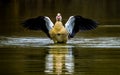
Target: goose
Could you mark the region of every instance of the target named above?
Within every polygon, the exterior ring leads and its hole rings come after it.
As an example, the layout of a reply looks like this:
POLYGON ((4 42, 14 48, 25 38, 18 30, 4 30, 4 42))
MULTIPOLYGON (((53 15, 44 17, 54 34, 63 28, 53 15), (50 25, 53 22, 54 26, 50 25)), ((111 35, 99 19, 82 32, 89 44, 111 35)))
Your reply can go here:
POLYGON ((85 31, 95 29, 98 25, 99 24, 95 21, 91 19, 85 18, 79 15, 71 16, 69 18, 67 22, 63 25, 62 21, 62 17, 60 13, 57 13, 56 20, 55 24, 53 24, 53 23, 50 19, 49 17, 45 16, 40 16, 33 18, 28 19, 26 20, 22 23, 23 27, 24 27, 31 30, 42 30, 48 37, 54 41, 54 43, 66 43, 68 40, 69 39, 74 37, 76 33, 78 33, 80 31, 85 31))

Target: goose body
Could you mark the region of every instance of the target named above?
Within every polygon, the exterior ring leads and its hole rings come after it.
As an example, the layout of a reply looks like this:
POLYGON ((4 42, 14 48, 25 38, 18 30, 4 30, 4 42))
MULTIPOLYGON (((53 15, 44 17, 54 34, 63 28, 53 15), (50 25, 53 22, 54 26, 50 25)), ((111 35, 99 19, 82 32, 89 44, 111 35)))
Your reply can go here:
POLYGON ((32 18, 25 21, 24 20, 23 26, 28 29, 33 30, 41 30, 46 33, 46 35, 54 41, 54 43, 66 43, 69 38, 73 38, 77 32, 82 31, 91 30, 96 28, 98 24, 96 24, 98 23, 90 19, 84 18, 81 16, 70 16, 70 17, 64 26, 62 22, 62 17, 60 13, 58 13, 56 17, 56 21, 55 24, 53 24, 49 17, 45 16, 40 16, 36 18, 32 18))
POLYGON ((63 25, 61 21, 57 21, 54 26, 50 31, 49 33, 51 38, 53 39, 54 43, 66 43, 68 38, 68 33, 64 26, 63 25))

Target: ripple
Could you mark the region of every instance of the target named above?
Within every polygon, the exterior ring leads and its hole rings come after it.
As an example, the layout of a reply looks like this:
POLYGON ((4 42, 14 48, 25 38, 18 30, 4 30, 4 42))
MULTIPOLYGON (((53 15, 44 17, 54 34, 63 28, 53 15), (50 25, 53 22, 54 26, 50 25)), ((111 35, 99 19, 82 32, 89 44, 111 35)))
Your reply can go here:
MULTIPOLYGON (((92 38, 74 38, 68 41, 66 45, 64 44, 59 44, 59 47, 68 47, 66 48, 72 47, 76 47, 91 48, 120 48, 120 37, 96 37, 92 38)), ((57 45, 54 45, 53 41, 48 38, 30 37, 0 37, 0 47, 7 47, 5 46, 12 47, 58 47, 58 43, 57 45)))
POLYGON ((42 38, 32 37, 2 37, 0 41, 0 46, 14 46, 27 47, 37 47, 48 44, 52 41, 51 40, 46 38, 42 38))
POLYGON ((91 48, 89 47, 96 48, 120 48, 120 37, 98 37, 96 38, 77 38, 69 41, 69 43, 71 43, 75 44, 80 47, 86 47, 87 49, 87 47, 91 48))

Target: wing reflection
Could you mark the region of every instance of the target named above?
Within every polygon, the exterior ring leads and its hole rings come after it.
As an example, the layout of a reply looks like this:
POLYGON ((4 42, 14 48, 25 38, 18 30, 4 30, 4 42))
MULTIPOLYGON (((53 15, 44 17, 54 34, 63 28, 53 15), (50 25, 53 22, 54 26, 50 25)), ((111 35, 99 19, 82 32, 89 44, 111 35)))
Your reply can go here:
POLYGON ((61 44, 57 45, 51 46, 49 50, 47 56, 46 54, 46 59, 45 72, 49 74, 59 74, 57 75, 64 74, 72 74, 74 71, 74 57, 72 51, 72 47, 68 47, 64 45, 59 45, 61 44))

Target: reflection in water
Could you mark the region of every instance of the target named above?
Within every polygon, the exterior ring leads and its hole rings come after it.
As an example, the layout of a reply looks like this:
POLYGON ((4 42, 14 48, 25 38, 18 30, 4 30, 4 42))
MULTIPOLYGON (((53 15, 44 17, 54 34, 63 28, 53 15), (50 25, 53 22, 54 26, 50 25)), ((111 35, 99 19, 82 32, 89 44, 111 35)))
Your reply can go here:
POLYGON ((67 48, 69 47, 61 47, 60 43, 59 45, 56 45, 50 48, 49 52, 46 56, 46 59, 45 72, 49 74, 59 74, 57 75, 62 74, 72 74, 74 71, 74 57, 72 53, 72 48, 71 47, 67 48))
POLYGON ((77 75, 119 75, 120 73, 119 71, 120 67, 120 37, 110 37, 102 38, 104 37, 94 38, 75 38, 70 40, 66 45, 62 44, 53 44, 47 38, 27 37, 1 37, 0 40, 0 75, 7 75, 5 74, 14 75, 50 75, 48 74, 55 75, 66 75, 70 74, 77 75))

